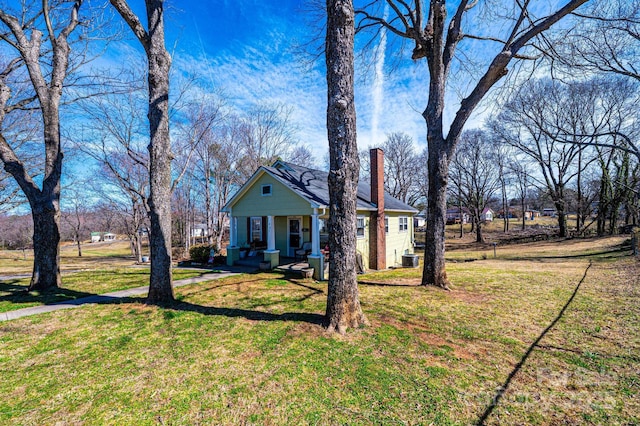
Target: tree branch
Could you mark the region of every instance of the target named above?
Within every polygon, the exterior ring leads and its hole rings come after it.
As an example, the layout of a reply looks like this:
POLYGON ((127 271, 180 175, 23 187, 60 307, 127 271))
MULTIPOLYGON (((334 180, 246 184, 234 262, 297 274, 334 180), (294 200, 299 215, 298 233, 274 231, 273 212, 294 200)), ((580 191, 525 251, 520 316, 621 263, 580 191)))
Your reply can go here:
POLYGON ((57 40, 54 32, 50 17, 48 0, 42 0, 42 7, 43 15, 47 30, 49 35, 50 41, 55 51, 56 48, 57 40))
POLYGON ((149 45, 149 35, 138 18, 128 5, 126 0, 110 0, 111 4, 121 16, 136 36, 146 51, 148 51, 149 45))
POLYGON ((519 50, 523 47, 533 38, 549 28, 554 24, 580 6, 589 0, 570 0, 566 5, 538 23, 531 28, 509 45, 505 45, 503 51, 497 54, 494 58, 486 72, 480 79, 475 87, 470 94, 466 98, 462 100, 461 105, 451 125, 449 133, 446 138, 452 149, 462 131, 464 125, 474 109, 489 90, 497 81, 507 74, 507 66, 512 59, 517 56, 519 50))

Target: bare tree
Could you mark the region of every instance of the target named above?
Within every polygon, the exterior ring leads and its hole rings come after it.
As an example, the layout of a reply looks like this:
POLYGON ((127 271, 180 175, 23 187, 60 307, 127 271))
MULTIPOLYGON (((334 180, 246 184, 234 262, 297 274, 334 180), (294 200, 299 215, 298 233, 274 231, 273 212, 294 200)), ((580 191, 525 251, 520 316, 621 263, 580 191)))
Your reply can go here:
POLYGON ((15 207, 20 204, 19 193, 20 195, 20 189, 14 183, 10 175, 5 173, 4 170, 0 170, 0 213, 5 212, 15 207))
POLYGON ((327 116, 327 127, 329 144, 330 168, 328 181, 330 201, 329 234, 330 260, 326 315, 327 330, 344 334, 347 328, 356 328, 366 323, 359 301, 356 270, 356 210, 359 164, 356 136, 356 115, 354 98, 354 15, 352 0, 327 0, 326 62, 328 95, 327 116))
MULTIPOLYGON (((215 152, 214 146, 219 129, 224 126, 224 119, 221 109, 221 102, 217 99, 210 99, 199 97, 189 107, 185 119, 181 125, 183 138, 188 141, 188 147, 195 147, 192 172, 190 173, 194 185, 201 189, 198 193, 204 196, 203 200, 205 215, 206 234, 210 244, 212 242, 214 217, 212 207, 213 166, 219 153, 215 152)), ((186 156, 182 158, 178 157, 181 161, 187 163, 191 160, 186 156)))
POLYGON ((413 175, 414 182, 416 187, 415 191, 416 191, 417 200, 412 204, 421 210, 426 210, 428 203, 429 174, 427 168, 422 166, 428 162, 428 148, 424 148, 417 156, 416 164, 416 168, 413 175))
POLYGON ((509 146, 503 143, 500 138, 493 134, 490 134, 490 138, 492 145, 492 149, 495 154, 495 162, 497 169, 497 173, 500 189, 501 209, 502 207, 503 231, 505 233, 509 231, 509 206, 507 189, 511 182, 511 176, 508 169, 508 162, 511 155, 509 146))
POLYGON ((33 232, 32 215, 0 215, 0 245, 5 248, 14 250, 19 249, 25 250, 27 248, 32 247, 32 236, 33 232))
POLYGON ((141 263, 142 230, 144 218, 149 212, 149 161, 148 152, 145 148, 145 133, 144 124, 136 112, 145 106, 140 91, 132 89, 125 93, 114 93, 92 98, 80 104, 84 120, 84 124, 77 135, 70 135, 75 147, 97 162, 98 168, 95 189, 118 215, 119 221, 130 240, 133 253, 141 263))
POLYGON ((507 103, 497 119, 492 124, 493 130, 502 137, 504 142, 511 145, 538 165, 542 183, 553 200, 557 213, 560 237, 567 237, 566 206, 565 191, 568 183, 577 176, 576 160, 583 147, 575 144, 565 144, 559 141, 566 138, 581 139, 574 130, 577 124, 573 121, 579 114, 574 110, 578 105, 588 107, 575 97, 577 93, 561 83, 548 80, 530 81, 521 88, 511 101, 507 103), (572 134, 565 133, 570 129, 574 129, 572 134))
POLYGON ((292 151, 297 145, 294 135, 294 128, 291 122, 291 108, 283 104, 258 104, 241 117, 242 121, 240 147, 243 155, 236 166, 243 180, 248 180, 260 166, 270 165, 279 158, 287 159, 292 151))
POLYGON ((223 208, 229 200, 233 191, 243 183, 241 176, 236 168, 241 158, 241 154, 237 149, 238 144, 242 137, 242 122, 235 117, 230 117, 223 126, 219 129, 214 137, 215 143, 209 145, 209 153, 211 161, 211 200, 213 233, 217 247, 221 247, 226 223, 228 218, 228 213, 224 212, 223 208))
POLYGON ((388 135, 382 147, 385 153, 385 190, 394 197, 406 203, 413 205, 419 198, 419 188, 415 178, 416 172, 419 168, 418 161, 413 144, 413 139, 407 134, 400 132, 395 132, 388 135))
POLYGON ((582 232, 588 210, 589 199, 585 197, 583 173, 597 159, 593 147, 602 147, 605 134, 610 140, 605 145, 609 147, 619 147, 627 139, 620 136, 625 133, 632 135, 636 133, 634 121, 628 119, 634 115, 635 108, 630 108, 635 95, 629 89, 628 84, 620 80, 595 79, 588 81, 567 84, 549 80, 532 81, 523 86, 512 100, 506 104, 504 110, 492 125, 502 136, 507 143, 512 145, 538 165, 541 175, 540 180, 553 201, 557 211, 560 236, 566 236, 567 186, 575 178, 577 211, 579 212, 577 232, 582 232))
POLYGON ((583 18, 577 26, 568 28, 564 31, 559 33, 555 41, 556 48, 547 52, 557 64, 563 65, 563 71, 568 74, 573 74, 577 68, 593 74, 612 73, 640 81, 640 71, 638 67, 638 55, 640 51, 640 0, 598 0, 590 2, 590 7, 579 14, 583 18))
POLYGON ((151 256, 150 281, 147 304, 164 304, 174 300, 172 284, 171 253, 171 162, 172 158, 169 127, 169 74, 171 63, 171 58, 165 46, 164 23, 164 0, 145 0, 147 23, 146 29, 125 0, 110 0, 110 2, 128 25, 144 49, 147 58, 148 70, 148 113, 150 132, 149 155, 149 188, 150 194, 148 203, 151 224, 150 235, 150 252, 151 256))
POLYGON ((31 107, 38 108, 41 114, 45 159, 41 188, 36 182, 4 134, 0 131, 0 157, 6 171, 14 177, 30 204, 34 227, 34 265, 29 290, 42 290, 61 286, 59 245, 60 241, 60 185, 63 157, 60 136, 60 105, 69 65, 71 49, 70 40, 79 24, 78 14, 83 0, 57 2, 52 5, 47 0, 43 0, 40 10, 29 9, 26 4, 20 14, 11 15, 7 8, 0 9, 0 40, 15 50, 17 56, 0 71, 0 125, 7 115, 16 109, 31 107), (21 99, 12 98, 10 79, 23 65, 26 70, 33 91, 21 99), (46 68, 42 66, 42 61, 51 63, 46 68), (44 29, 37 26, 43 24, 44 29))
POLYGON ((482 228, 483 224, 482 213, 499 187, 498 170, 495 159, 496 154, 492 149, 494 145, 487 142, 488 135, 480 130, 464 131, 460 139, 460 145, 453 158, 450 170, 450 178, 453 184, 458 190, 458 196, 464 206, 470 211, 477 242, 484 242, 482 228))
POLYGON ((62 219, 71 228, 71 236, 77 247, 78 257, 82 257, 82 239, 86 232, 87 215, 89 214, 90 210, 88 206, 84 195, 76 188, 67 192, 68 207, 62 213, 62 219))
POLYGON ((624 222, 628 224, 638 224, 638 199, 640 179, 640 162, 636 161, 634 163, 629 153, 610 148, 597 147, 598 159, 601 175, 598 183, 596 221, 598 235, 608 234, 612 235, 617 233, 617 226, 620 220, 620 214, 624 207, 626 211, 624 222))
MULTIPOLYGON (((478 2, 461 0, 453 7, 444 0, 437 0, 408 2, 399 0, 370 1, 358 11, 358 30, 363 31, 371 29, 377 32, 382 25, 391 33, 413 44, 412 60, 426 59, 429 71, 427 106, 423 113, 427 128, 429 184, 429 198, 424 266, 422 284, 430 284, 447 288, 449 283, 446 275, 444 257, 444 246, 448 168, 464 126, 480 102, 494 85, 508 73, 507 67, 513 59, 522 59, 534 50, 529 46, 534 39, 588 0, 568 0, 558 10, 548 7, 535 9, 532 1, 513 1, 511 8, 502 4, 490 3, 485 7, 490 11, 495 9, 495 16, 502 15, 502 21, 493 23, 490 29, 482 25, 486 18, 479 13, 474 14, 474 8, 478 2), (447 87, 454 62, 462 40, 484 41, 496 45, 498 50, 479 77, 470 76, 468 86, 472 88, 463 99, 450 125, 445 129, 444 113, 447 100, 447 87), (382 5, 389 8, 389 17, 385 19, 382 5), (450 19, 447 15, 450 10, 455 11, 450 19), (471 33, 484 29, 484 33, 471 33)), ((475 50, 489 51, 475 46, 475 50)))
MULTIPOLYGON (((524 161, 519 161, 516 159, 507 165, 513 178, 512 183, 514 188, 515 196, 520 205, 522 223, 520 228, 524 231, 526 228, 526 205, 529 195, 531 180, 528 170, 529 164, 524 161)), ((508 211, 506 211, 506 216, 509 216, 508 211)))

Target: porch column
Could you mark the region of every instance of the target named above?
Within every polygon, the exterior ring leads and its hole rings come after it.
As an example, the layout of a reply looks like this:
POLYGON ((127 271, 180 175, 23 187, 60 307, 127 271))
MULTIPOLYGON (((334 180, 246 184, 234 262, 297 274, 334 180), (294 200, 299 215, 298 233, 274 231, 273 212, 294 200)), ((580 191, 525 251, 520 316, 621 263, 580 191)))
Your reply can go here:
POLYGON ((311 217, 312 221, 312 233, 311 237, 312 247, 312 253, 308 257, 308 262, 310 267, 314 268, 313 278, 317 280, 324 280, 324 258, 320 251, 320 241, 319 218, 318 209, 314 207, 313 214, 311 217))
POLYGON ((263 252, 264 261, 270 263, 270 268, 272 269, 278 266, 280 262, 279 259, 279 250, 276 250, 275 245, 275 225, 274 216, 267 216, 267 250, 263 252))
POLYGON ((267 250, 270 251, 274 251, 275 249, 275 231, 274 216, 268 216, 267 227, 267 250))
POLYGON ((227 248, 227 265, 233 266, 236 261, 239 260, 240 254, 239 248, 237 245, 237 218, 233 216, 230 211, 230 231, 229 229, 230 239, 229 245, 227 248))
POLYGON ((318 209, 314 207, 312 218, 312 233, 311 237, 312 243, 312 255, 316 256, 320 256, 320 241, 319 222, 319 218, 318 209))
POLYGON ((233 247, 237 247, 237 218, 232 216, 230 218, 230 246, 233 247))

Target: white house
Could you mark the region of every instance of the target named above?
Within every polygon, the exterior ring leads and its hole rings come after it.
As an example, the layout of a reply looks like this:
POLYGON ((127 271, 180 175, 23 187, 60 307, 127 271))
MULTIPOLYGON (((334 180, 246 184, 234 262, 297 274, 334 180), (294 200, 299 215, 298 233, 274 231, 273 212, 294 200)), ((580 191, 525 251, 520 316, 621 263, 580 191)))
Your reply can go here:
POLYGON ((494 215, 495 217, 495 212, 489 207, 485 207, 481 213, 480 216, 480 220, 482 221, 489 222, 493 221, 494 215))

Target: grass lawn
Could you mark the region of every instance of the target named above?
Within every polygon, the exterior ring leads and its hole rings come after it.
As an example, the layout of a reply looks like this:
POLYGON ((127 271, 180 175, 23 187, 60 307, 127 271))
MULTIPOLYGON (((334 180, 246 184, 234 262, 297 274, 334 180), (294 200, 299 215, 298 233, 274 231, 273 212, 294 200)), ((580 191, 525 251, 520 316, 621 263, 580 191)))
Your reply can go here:
MULTIPOLYGON (((0 280, 0 313, 28 307, 47 304, 84 297, 96 294, 101 294, 148 285, 149 277, 149 267, 131 268, 117 268, 103 269, 66 274, 62 275, 62 288, 41 292, 26 292, 30 278, 21 278, 6 280, 0 280)), ((200 271, 174 269, 173 274, 174 281, 203 275, 200 271)))
MULTIPOLYGON (((321 326, 326 300, 326 283, 295 279, 276 273, 249 274, 177 288, 178 303, 168 308, 149 307, 136 298, 119 304, 92 305, 0 323, 0 424, 297 424, 475 424, 485 416, 487 424, 640 424, 640 269, 638 261, 619 249, 620 239, 605 239, 583 244, 548 243, 499 249, 499 257, 447 264, 453 291, 417 286, 420 270, 401 270, 367 274, 360 277, 361 303, 371 325, 340 336, 326 334, 321 326)), ((461 258, 474 258, 472 253, 461 253, 461 258)))
MULTIPOLYGON (((135 261, 131 254, 128 242, 119 240, 114 242, 88 243, 82 245, 82 257, 78 257, 77 249, 76 245, 67 243, 61 246, 60 254, 61 262, 61 270, 72 271, 86 269, 96 269, 103 268, 124 267, 132 265, 135 261)), ((30 274, 33 266, 33 250, 0 250, 0 275, 30 274)))

